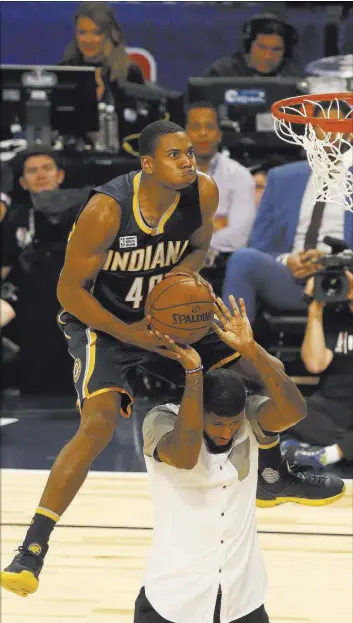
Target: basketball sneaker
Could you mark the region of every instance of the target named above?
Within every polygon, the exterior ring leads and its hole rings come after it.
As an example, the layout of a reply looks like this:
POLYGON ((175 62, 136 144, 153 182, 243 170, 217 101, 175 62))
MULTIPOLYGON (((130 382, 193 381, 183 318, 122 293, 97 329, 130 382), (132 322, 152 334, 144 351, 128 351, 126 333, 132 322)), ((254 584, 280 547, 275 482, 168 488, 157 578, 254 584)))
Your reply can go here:
POLYGON ((314 468, 323 468, 326 464, 326 457, 325 448, 321 447, 301 444, 299 441, 288 440, 281 443, 281 453, 284 459, 291 465, 306 466, 314 468))
POLYGON ((23 546, 18 547, 18 553, 14 558, 10 565, 6 567, 4 571, 0 573, 0 585, 4 588, 20 596, 25 597, 29 594, 33 593, 37 590, 39 582, 38 577, 43 566, 45 553, 39 545, 40 552, 35 550, 36 543, 29 546, 33 551, 23 546))
POLYGON ((341 498, 344 494, 345 490, 345 485, 342 479, 332 475, 318 474, 300 469, 299 467, 290 467, 286 461, 282 461, 279 470, 279 480, 268 483, 259 472, 258 476, 257 495, 256 505, 261 508, 272 507, 288 502, 292 502, 304 505, 313 506, 321 506, 330 504, 341 498))

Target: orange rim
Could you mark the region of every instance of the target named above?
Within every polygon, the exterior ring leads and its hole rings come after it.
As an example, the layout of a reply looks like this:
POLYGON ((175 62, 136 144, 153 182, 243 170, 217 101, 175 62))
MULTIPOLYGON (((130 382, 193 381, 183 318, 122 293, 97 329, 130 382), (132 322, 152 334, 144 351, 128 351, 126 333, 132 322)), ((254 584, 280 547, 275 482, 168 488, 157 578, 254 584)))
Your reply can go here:
POLYGON ((272 104, 271 109, 272 114, 276 119, 283 120, 296 124, 309 124, 320 127, 324 130, 331 132, 353 133, 353 111, 351 111, 347 117, 343 119, 334 119, 320 118, 313 116, 314 106, 317 103, 333 100, 344 101, 353 107, 353 93, 348 92, 344 93, 312 94, 293 97, 280 100, 272 104), (298 113, 288 113, 281 108, 285 107, 302 105, 300 104, 304 104, 304 111, 298 111, 298 113), (308 115, 301 113, 308 112, 308 115))

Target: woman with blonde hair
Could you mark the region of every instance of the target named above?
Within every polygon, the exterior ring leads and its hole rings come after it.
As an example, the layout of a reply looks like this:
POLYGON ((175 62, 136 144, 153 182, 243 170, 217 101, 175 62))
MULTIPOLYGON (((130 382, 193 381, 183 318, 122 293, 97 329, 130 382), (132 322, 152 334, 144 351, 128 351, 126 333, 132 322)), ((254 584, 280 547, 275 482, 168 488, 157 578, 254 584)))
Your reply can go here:
POLYGON ((75 37, 64 50, 64 58, 59 65, 84 66, 96 66, 97 94, 99 100, 106 99, 112 90, 112 86, 122 80, 143 84, 144 80, 141 69, 135 64, 130 62, 125 47, 124 35, 111 7, 104 2, 81 2, 75 15, 75 37))

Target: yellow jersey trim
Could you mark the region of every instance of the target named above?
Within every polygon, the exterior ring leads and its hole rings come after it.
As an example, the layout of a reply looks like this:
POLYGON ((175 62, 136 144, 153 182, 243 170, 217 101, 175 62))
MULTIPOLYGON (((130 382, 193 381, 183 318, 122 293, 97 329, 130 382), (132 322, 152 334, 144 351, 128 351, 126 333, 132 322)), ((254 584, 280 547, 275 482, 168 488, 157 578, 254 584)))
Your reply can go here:
POLYGON ((66 310, 64 308, 58 313, 57 318, 57 320, 59 324, 63 325, 67 324, 61 319, 62 314, 65 313, 66 310))
POLYGON ((43 507, 38 507, 36 510, 36 514, 39 514, 47 517, 51 519, 56 522, 58 522, 60 518, 60 517, 58 514, 43 507))
POLYGON ((89 329, 86 330, 88 341, 86 348, 86 367, 83 380, 82 397, 82 404, 85 399, 89 399, 98 395, 112 391, 116 391, 121 394, 125 394, 129 397, 130 401, 125 412, 122 408, 120 409, 122 417, 128 418, 131 414, 133 399, 129 392, 118 386, 103 388, 90 393, 88 387, 91 378, 95 367, 97 334, 89 329))
MULTIPOLYGON (((273 448, 274 447, 279 444, 279 438, 274 441, 268 444, 259 444, 259 448, 264 450, 273 448)), ((278 433, 273 433, 276 434, 278 433)))
POLYGON ((68 236, 68 238, 67 242, 69 242, 71 237, 74 232, 76 227, 76 223, 74 223, 72 227, 68 236))
POLYGON ((139 204, 139 200, 138 195, 142 172, 140 172, 135 175, 133 182, 133 201, 132 199, 134 217, 138 226, 143 232, 153 236, 160 234, 164 232, 164 227, 169 218, 171 217, 178 205, 180 200, 180 193, 178 193, 173 203, 169 207, 163 215, 160 220, 157 228, 152 228, 147 225, 144 221, 141 214, 139 204))
POLYGON ((97 334, 89 329, 85 330, 88 335, 88 343, 86 347, 86 367, 84 376, 83 381, 83 385, 82 394, 83 398, 89 397, 88 385, 93 373, 95 365, 96 352, 96 348, 97 334))
POLYGON ((85 399, 89 399, 98 395, 105 393, 114 391, 129 396, 130 402, 127 407, 126 411, 121 407, 120 411, 122 416, 125 418, 129 418, 131 414, 132 409, 132 405, 134 401, 132 397, 129 392, 120 387, 116 386, 117 387, 108 387, 97 390, 87 395, 85 399))

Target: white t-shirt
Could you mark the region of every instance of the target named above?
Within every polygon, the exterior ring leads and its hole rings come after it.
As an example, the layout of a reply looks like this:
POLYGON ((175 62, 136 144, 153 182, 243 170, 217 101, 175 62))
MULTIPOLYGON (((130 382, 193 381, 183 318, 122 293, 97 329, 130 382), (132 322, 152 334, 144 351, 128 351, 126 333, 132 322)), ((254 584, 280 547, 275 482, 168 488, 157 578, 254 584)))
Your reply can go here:
POLYGON ((210 244, 210 248, 219 252, 232 252, 247 245, 255 218, 256 214, 255 189, 255 181, 249 170, 236 161, 221 153, 217 153, 209 164, 208 174, 215 180, 219 190, 219 202, 215 217, 227 217, 228 222, 227 226, 213 233, 210 244))
MULTIPOLYGON (((345 208, 344 204, 340 205, 332 202, 326 202, 324 210, 321 224, 318 235, 317 249, 327 253, 330 249, 323 241, 324 237, 329 235, 340 239, 344 239, 344 228, 345 208)), ((316 201, 315 200, 315 187, 312 173, 309 178, 303 195, 300 209, 299 218, 294 241, 292 253, 298 253, 303 251, 305 239, 311 220, 316 201)))
POLYGON ((212 623, 219 585, 222 591, 220 623, 229 623, 254 611, 264 603, 266 587, 266 574, 258 539, 255 518, 258 465, 258 444, 249 420, 255 420, 258 407, 269 398, 253 396, 247 399, 246 412, 247 417, 238 432, 229 451, 219 454, 211 454, 203 442, 197 465, 191 470, 182 470, 157 461, 153 456, 159 440, 174 428, 178 411, 178 406, 169 404, 153 409, 146 417, 143 425, 144 451, 152 498, 155 509, 155 523, 152 546, 149 554, 143 582, 147 598, 158 613, 172 623, 212 623))

